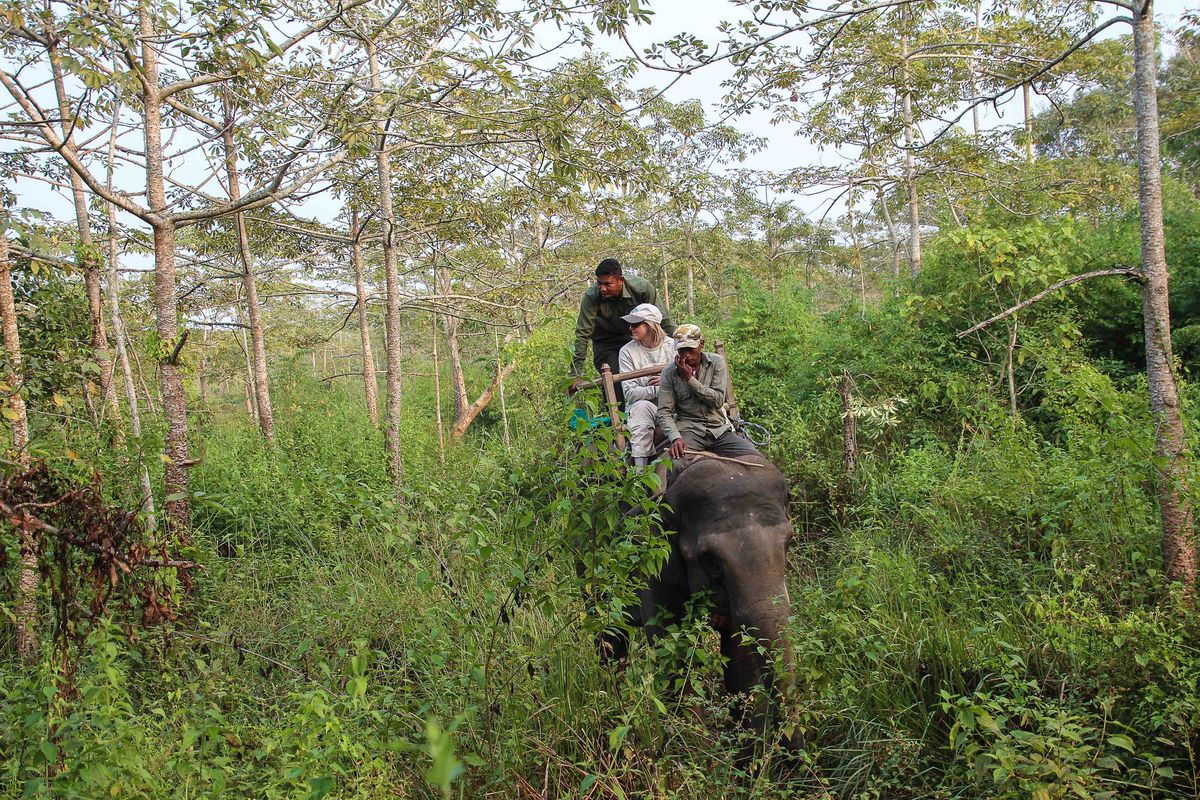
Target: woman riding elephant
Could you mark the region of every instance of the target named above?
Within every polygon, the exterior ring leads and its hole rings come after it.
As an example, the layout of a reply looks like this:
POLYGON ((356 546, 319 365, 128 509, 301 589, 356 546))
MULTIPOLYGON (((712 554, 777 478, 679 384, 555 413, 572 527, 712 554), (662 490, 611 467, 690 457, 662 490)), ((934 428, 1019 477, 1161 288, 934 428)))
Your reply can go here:
MULTIPOLYGON (((661 325, 663 318, 661 311, 653 304, 643 303, 621 318, 629 324, 632 340, 621 348, 619 355, 619 372, 624 373, 655 366, 665 366, 675 358, 675 341, 667 335, 661 325)), ((630 431, 631 448, 635 466, 647 466, 654 454, 653 440, 657 411, 657 401, 660 376, 653 375, 625 381, 624 390, 628 426, 630 431)))

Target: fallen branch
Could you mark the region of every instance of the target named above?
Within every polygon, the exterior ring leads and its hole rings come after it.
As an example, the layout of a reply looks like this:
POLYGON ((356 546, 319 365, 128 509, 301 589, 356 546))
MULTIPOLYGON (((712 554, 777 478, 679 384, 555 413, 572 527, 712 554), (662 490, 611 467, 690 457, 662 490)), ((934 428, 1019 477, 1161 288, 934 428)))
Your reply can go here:
POLYGON ((1001 313, 956 334, 956 338, 960 339, 1014 314, 1054 292, 1067 286, 1095 277, 1118 275, 1123 275, 1132 278, 1141 282, 1145 280, 1144 274, 1139 269, 1127 267, 1119 267, 1102 270, 1098 270, 1069 278, 1054 284, 1030 298, 1008 309, 1001 313))

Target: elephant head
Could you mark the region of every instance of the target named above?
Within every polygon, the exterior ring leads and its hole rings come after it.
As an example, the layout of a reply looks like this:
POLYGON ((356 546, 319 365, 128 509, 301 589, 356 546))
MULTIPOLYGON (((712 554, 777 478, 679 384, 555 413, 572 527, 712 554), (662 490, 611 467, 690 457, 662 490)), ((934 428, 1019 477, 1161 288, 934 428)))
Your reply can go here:
POLYGON ((788 495, 784 477, 774 465, 762 457, 745 459, 752 467, 723 460, 699 458, 675 472, 664 497, 669 509, 664 518, 664 529, 674 532, 670 556, 660 574, 649 582, 642 596, 641 612, 651 639, 662 632, 662 626, 681 615, 688 596, 709 590, 714 602, 712 624, 720 632, 722 654, 728 659, 723 680, 730 693, 748 692, 760 685, 766 690, 758 703, 747 709, 746 722, 760 731, 767 727, 776 671, 785 670, 790 659, 782 637, 789 613, 789 599, 786 587, 786 547, 794 531, 787 515, 788 495))

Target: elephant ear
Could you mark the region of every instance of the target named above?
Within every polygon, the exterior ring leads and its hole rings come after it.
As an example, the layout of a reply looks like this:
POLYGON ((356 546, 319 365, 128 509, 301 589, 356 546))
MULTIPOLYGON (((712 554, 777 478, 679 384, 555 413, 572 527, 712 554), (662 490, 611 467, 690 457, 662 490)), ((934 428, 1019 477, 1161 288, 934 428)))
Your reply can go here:
POLYGON ((668 500, 665 497, 660 506, 661 524, 662 531, 677 531, 678 518, 674 510, 668 500))

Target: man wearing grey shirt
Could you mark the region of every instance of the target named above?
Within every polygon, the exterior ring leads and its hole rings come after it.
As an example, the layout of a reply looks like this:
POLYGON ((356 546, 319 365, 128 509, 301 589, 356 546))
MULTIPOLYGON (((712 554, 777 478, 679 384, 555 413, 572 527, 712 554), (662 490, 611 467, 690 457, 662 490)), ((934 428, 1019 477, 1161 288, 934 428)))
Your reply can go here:
POLYGON ((724 410, 728 377, 728 370, 724 358, 718 354, 702 352, 704 341, 699 327, 690 323, 677 326, 674 336, 677 352, 674 362, 665 368, 661 376, 657 400, 659 425, 670 442, 668 453, 675 460, 689 451, 708 451, 717 455, 734 457, 760 454, 752 444, 734 432, 724 410))

